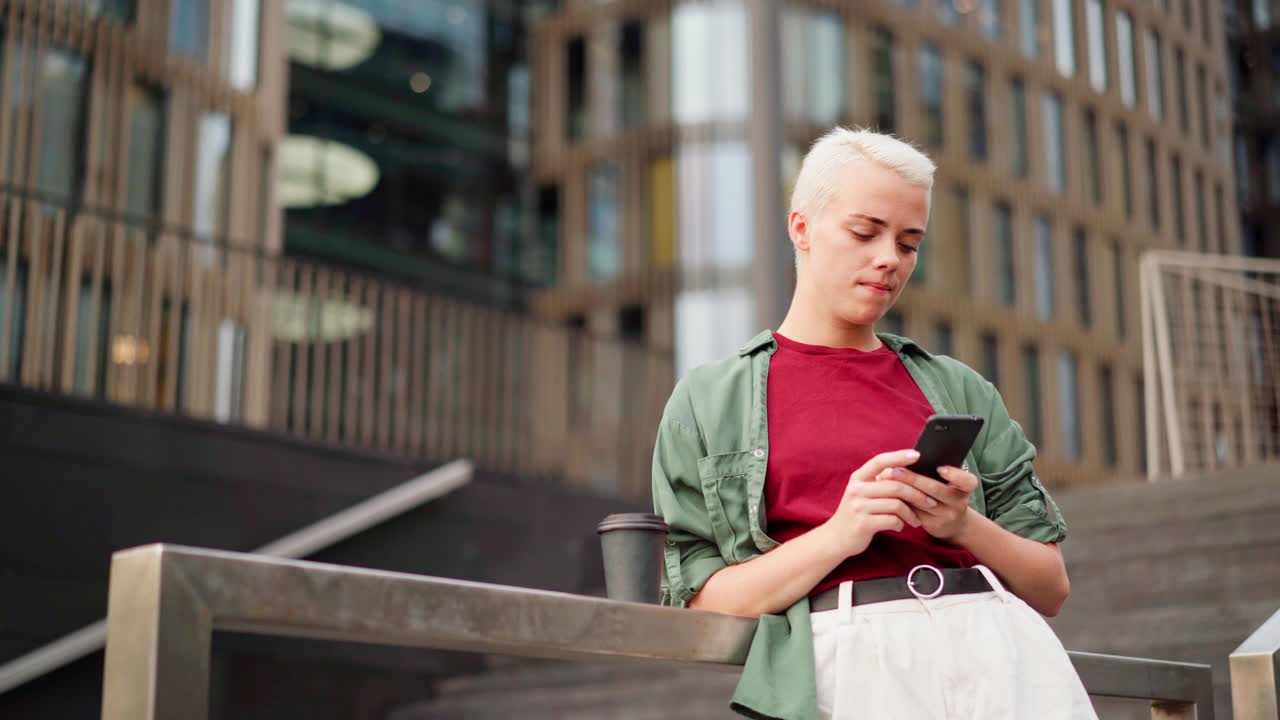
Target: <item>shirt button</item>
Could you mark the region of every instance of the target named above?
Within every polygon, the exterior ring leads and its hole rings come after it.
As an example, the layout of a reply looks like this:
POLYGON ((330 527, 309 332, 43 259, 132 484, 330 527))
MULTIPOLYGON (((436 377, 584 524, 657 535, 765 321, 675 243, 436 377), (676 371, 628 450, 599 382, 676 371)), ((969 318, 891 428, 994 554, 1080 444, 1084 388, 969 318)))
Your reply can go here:
POLYGON ((765 454, 764 450, 761 448, 756 448, 753 453, 756 458, 763 458, 765 454))

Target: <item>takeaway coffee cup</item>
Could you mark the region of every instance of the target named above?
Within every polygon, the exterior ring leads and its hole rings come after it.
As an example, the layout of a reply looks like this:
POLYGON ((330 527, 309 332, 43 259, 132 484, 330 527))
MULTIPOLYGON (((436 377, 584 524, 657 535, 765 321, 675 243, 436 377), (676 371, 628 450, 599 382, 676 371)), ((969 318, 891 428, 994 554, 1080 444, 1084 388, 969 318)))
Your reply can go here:
POLYGON ((648 513, 622 513, 608 515, 598 526, 597 531, 601 538, 607 596, 611 599, 655 604, 659 601, 663 546, 667 533, 667 525, 659 516, 648 513))

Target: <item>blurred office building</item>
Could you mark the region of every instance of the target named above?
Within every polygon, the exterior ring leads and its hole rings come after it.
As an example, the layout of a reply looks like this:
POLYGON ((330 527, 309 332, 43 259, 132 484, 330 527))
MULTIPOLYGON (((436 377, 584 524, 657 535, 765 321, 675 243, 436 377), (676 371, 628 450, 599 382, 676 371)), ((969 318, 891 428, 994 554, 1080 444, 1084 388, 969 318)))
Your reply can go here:
POLYGON ((834 123, 875 127, 911 140, 939 162, 931 223, 913 282, 882 326, 918 339, 927 350, 958 356, 994 382, 1041 453, 1037 466, 1055 486, 1142 475, 1146 459, 1137 258, 1151 247, 1236 255, 1241 249, 1230 156, 1231 131, 1222 18, 1210 3, 1044 0, 921 0, 789 3, 779 9, 746 0, 677 3, 569 2, 534 31, 534 183, 558 231, 560 282, 539 299, 546 311, 598 328, 642 325, 651 342, 674 348, 677 372, 722 354, 781 316, 778 289, 760 278, 761 264, 778 277, 790 273, 783 221, 785 197, 808 143, 834 123), (771 89, 782 111, 778 129, 752 100, 771 89), (776 63, 763 62, 760 26, 776 26, 776 63), (752 211, 778 195, 773 217, 752 211))
MULTIPOLYGON (((308 556, 317 560, 582 593, 602 591, 596 523, 606 512, 647 507, 654 430, 674 381, 691 366, 723 355, 783 317, 794 273, 784 225, 789 187, 810 141, 835 124, 866 125, 910 139, 939 161, 931 228, 913 283, 882 327, 969 362, 997 385, 1041 453, 1038 471, 1055 488, 1137 478, 1150 466, 1138 256, 1148 249, 1275 254, 1276 161, 1275 5, 1241 3, 1225 20, 1237 49, 1229 56, 1219 6, 1191 0, 838 0, 779 3, 754 0, 0 0, 0 717, 96 718, 101 684, 101 632, 110 552, 156 540, 249 552, 462 457, 476 467, 465 487, 308 556), (1230 91, 1242 109, 1233 137, 1230 91), (1243 241, 1237 199, 1246 198, 1243 241)), ((434 696, 443 678, 485 670, 487 659, 445 653, 387 657, 359 648, 267 643, 231 636, 214 642, 215 717, 386 717, 395 707, 434 696)), ((1249 459, 1247 399, 1204 384, 1161 404, 1206 420, 1205 463, 1225 468, 1249 459)), ((1217 370, 1171 364, 1177 388, 1217 370)), ((1193 291, 1173 306, 1199 307, 1193 291)))

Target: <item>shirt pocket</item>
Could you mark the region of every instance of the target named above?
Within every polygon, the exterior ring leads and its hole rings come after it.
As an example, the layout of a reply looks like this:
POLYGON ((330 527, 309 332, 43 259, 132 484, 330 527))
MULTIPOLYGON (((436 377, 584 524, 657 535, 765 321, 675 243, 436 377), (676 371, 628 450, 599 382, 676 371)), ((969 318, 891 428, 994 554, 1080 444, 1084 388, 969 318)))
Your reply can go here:
POLYGON ((763 453, 752 450, 720 454, 701 458, 697 463, 704 498, 716 541, 724 558, 731 562, 742 562, 759 553, 753 552, 750 527, 754 514, 750 508, 748 487, 752 473, 759 472, 763 453))

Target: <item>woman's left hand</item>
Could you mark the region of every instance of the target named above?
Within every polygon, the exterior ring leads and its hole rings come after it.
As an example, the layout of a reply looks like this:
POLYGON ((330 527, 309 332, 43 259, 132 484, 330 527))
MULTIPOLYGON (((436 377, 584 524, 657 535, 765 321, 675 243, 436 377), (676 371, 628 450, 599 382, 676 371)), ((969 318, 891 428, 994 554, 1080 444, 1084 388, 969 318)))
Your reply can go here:
POLYGON ((932 536, 942 540, 955 541, 967 526, 971 510, 969 503, 971 493, 977 489, 979 481, 975 475, 959 468, 944 466, 939 468, 939 474, 949 482, 943 483, 903 468, 892 468, 881 472, 876 479, 901 482, 916 488, 937 501, 937 505, 931 508, 912 505, 921 521, 924 529, 932 536))

